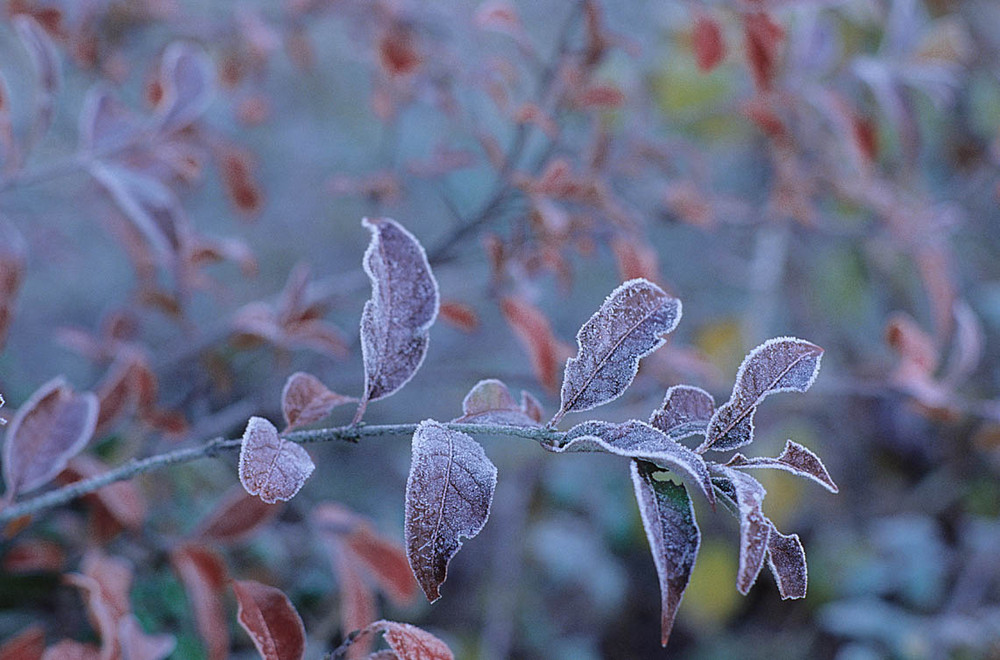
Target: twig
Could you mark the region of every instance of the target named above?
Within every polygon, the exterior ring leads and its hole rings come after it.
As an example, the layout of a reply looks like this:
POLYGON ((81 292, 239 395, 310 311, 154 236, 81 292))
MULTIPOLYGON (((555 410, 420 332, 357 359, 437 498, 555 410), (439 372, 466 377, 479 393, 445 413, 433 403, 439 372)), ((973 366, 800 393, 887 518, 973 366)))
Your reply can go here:
MULTIPOLYGON (((183 463, 217 455, 221 451, 238 449, 243 440, 216 437, 199 446, 180 449, 139 460, 133 460, 95 477, 75 482, 7 507, 0 512, 0 527, 20 517, 33 514, 65 504, 77 498, 94 492, 105 486, 174 464, 183 463)), ((344 441, 357 442, 363 438, 389 436, 412 435, 418 424, 396 424, 392 425, 360 425, 291 432, 282 436, 286 440, 302 443, 344 441)), ((512 437, 534 440, 544 447, 560 446, 564 433, 540 427, 521 427, 485 424, 447 423, 446 428, 476 435, 488 435, 512 437)))

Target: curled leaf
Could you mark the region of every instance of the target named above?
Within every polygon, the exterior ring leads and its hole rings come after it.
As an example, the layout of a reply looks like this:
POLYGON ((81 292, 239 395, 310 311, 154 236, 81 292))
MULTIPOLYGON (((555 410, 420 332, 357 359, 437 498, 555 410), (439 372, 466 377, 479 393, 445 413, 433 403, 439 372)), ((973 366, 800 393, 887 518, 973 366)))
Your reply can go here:
POLYGON ((257 495, 265 502, 272 504, 279 500, 288 500, 296 494, 314 470, 315 466, 309 455, 302 446, 280 437, 275 427, 267 419, 251 416, 244 434, 239 461, 239 478, 246 491, 252 495, 257 495))
POLYGON ((652 413, 649 422, 654 427, 662 431, 675 440, 704 432, 715 410, 714 400, 710 394, 701 388, 685 385, 677 385, 669 388, 659 409, 652 413))
POLYGON ((198 118, 207 108, 214 90, 213 68, 210 60, 204 51, 188 43, 174 42, 169 45, 164 52, 161 63, 158 81, 161 93, 157 103, 156 113, 165 129, 172 130, 184 128, 198 118))
POLYGON ((726 465, 730 467, 743 469, 750 468, 768 468, 781 469, 815 481, 831 492, 835 493, 839 492, 839 488, 833 481, 819 457, 807 448, 789 439, 782 453, 776 458, 768 458, 762 457, 748 458, 740 453, 735 454, 726 465))
POLYGON ((762 512, 762 502, 767 492, 760 483, 748 475, 721 465, 715 465, 714 468, 724 477, 713 482, 735 507, 740 523, 740 541, 739 568, 737 576, 737 590, 745 596, 757 578, 765 560, 772 525, 762 512))
POLYGON ((296 372, 289 377, 282 390, 282 409, 286 424, 286 431, 318 421, 329 415, 333 408, 357 400, 352 397, 341 395, 331 391, 318 379, 310 374, 302 372, 296 372))
POLYGON ((786 535, 782 534, 771 524, 767 555, 768 565, 774 576, 782 599, 796 599, 805 597, 807 589, 807 568, 805 552, 798 534, 786 535))
POLYGON ((461 537, 474 538, 486 523, 496 486, 497 470, 478 443, 466 434, 451 430, 432 420, 421 422, 413 436, 411 465, 406 488, 405 521, 405 543, 411 569, 429 601, 434 602, 440 597, 439 586, 446 580, 448 563, 462 545, 461 537))
POLYGON ((392 656, 398 660, 454 660, 454 655, 445 643, 435 636, 413 625, 383 620, 379 620, 368 625, 337 651, 345 650, 349 645, 370 635, 382 633, 393 654, 392 656))
POLYGON ((551 423, 557 423, 566 412, 588 410, 619 397, 633 380, 638 370, 639 359, 665 343, 665 335, 673 331, 681 318, 682 310, 681 302, 665 293, 660 287, 644 279, 634 279, 623 283, 611 293, 598 310, 581 328, 577 335, 578 355, 567 360, 561 393, 562 405, 551 423))
POLYGON ((649 542, 660 583, 662 605, 661 644, 666 647, 678 608, 690 578, 700 545, 701 535, 695 520, 692 503, 685 486, 653 477, 658 468, 654 464, 634 459, 631 463, 631 476, 644 528, 649 542))
POLYGON ((3 451, 3 473, 7 488, 6 498, 13 498, 16 494, 30 491, 47 483, 66 467, 69 460, 83 449, 91 438, 97 421, 98 403, 96 395, 89 392, 75 393, 62 377, 57 377, 40 387, 18 410, 7 429, 3 451))
POLYGON ((478 382, 463 399, 463 415, 453 421, 518 426, 539 426, 538 418, 532 416, 536 411, 534 407, 536 402, 526 392, 519 406, 504 383, 495 379, 488 379, 478 382))
POLYGON ((791 391, 805 392, 814 382, 819 370, 823 349, 807 341, 791 337, 780 337, 771 339, 754 349, 746 356, 737 373, 736 380, 730 400, 716 411, 709 423, 704 443, 696 450, 700 453, 710 449, 721 451, 732 450, 752 442, 754 429, 753 420, 756 408, 765 397, 773 393, 791 391))
POLYGON ((300 660, 304 654, 306 641, 304 626, 300 616, 287 596, 279 589, 251 580, 238 580, 233 582, 233 589, 237 599, 238 607, 237 619, 241 626, 250 636, 263 660, 300 660))
POLYGON ((363 266, 372 283, 372 298, 365 304, 361 321, 361 339, 365 376, 365 389, 357 417, 358 422, 367 402, 381 399, 394 393, 409 381, 422 363, 428 346, 429 329, 438 314, 439 296, 437 283, 431 271, 424 249, 414 236, 395 221, 387 218, 365 219, 361 223, 372 232, 372 239, 364 255, 363 266))

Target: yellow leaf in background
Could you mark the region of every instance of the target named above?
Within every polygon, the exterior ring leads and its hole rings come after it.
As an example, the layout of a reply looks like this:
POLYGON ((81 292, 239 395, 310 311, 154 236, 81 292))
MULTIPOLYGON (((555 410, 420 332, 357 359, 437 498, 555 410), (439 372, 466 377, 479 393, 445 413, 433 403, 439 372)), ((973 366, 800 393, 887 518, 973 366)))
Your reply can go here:
POLYGON ((679 610, 678 616, 681 620, 697 627, 721 628, 740 606, 742 599, 736 589, 736 575, 738 563, 738 544, 724 539, 703 539, 698 557, 695 563, 692 575, 679 610))
POLYGON ((695 344, 704 354, 712 364, 729 378, 735 375, 744 357, 743 338, 739 322, 733 319, 727 319, 704 325, 699 328, 695 336, 695 344))

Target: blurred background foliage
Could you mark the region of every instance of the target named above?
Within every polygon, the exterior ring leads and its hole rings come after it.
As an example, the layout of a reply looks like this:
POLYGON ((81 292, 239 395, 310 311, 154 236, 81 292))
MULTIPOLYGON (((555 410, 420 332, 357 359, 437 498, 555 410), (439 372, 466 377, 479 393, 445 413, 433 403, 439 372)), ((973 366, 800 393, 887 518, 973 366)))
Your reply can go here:
MULTIPOLYGON (((0 390, 14 408, 57 373, 81 389, 98 389, 121 354, 140 355, 158 382, 158 406, 173 417, 125 415, 87 450, 110 465, 224 434, 237 436, 251 413, 278 419, 281 385, 292 371, 308 370, 338 392, 357 396, 363 383, 356 323, 370 290, 359 264, 368 239, 361 216, 397 218, 426 245, 448 309, 433 329, 428 361, 407 388, 369 408, 366 422, 387 423, 456 418, 463 395, 480 379, 494 377, 538 395, 550 415, 576 330, 620 280, 636 276, 652 278, 684 301, 684 318, 668 346, 646 359, 632 389, 595 415, 607 420, 646 419, 672 383, 699 385, 725 401, 743 354, 770 336, 797 335, 825 347, 824 369, 809 394, 776 397, 761 408, 752 455, 776 455, 789 437, 821 455, 842 491, 836 497, 784 474, 764 474, 767 513, 781 529, 800 533, 810 562, 809 597, 783 603, 768 576, 744 599, 735 591, 737 521, 699 508, 703 545, 667 651, 658 648, 658 584, 624 465, 610 456, 552 455, 513 439, 485 441, 500 477, 490 523, 453 561, 440 603, 399 606, 380 598, 381 614, 433 630, 463 658, 1000 658, 1000 223, 1000 5, 990 0, 714 0, 679 2, 424 2, 362 0, 208 3, 179 0, 7 0, 0 26, 0 262, 19 280, 5 290, 0 390), (133 118, 111 142, 86 141, 95 89, 118 100, 133 118), (288 307, 296 291, 322 326, 297 335, 261 322, 259 302, 288 307), (193 95, 189 117, 171 123, 163 86, 173 80, 193 95), (60 71, 49 84, 24 31, 49 39, 60 71), (189 69, 167 71, 171 47, 188 56, 189 69), (144 217, 112 192, 117 184, 148 213, 144 217)), ((191 609, 166 555, 237 481, 234 456, 226 455, 137 478, 147 511, 140 525, 96 534, 91 501, 39 516, 27 530, 8 530, 0 579, 0 638, 41 622, 49 639, 94 639, 75 590, 58 581, 95 544, 135 565, 132 605, 145 630, 176 635, 175 657, 205 657, 191 609)), ((305 524, 317 502, 334 500, 371 519, 381 535, 400 540, 409 444, 401 438, 309 447, 318 469, 302 492, 254 535, 222 549, 231 574, 280 586, 298 606, 315 653, 338 643, 343 602, 327 551, 305 524)), ((231 618, 234 658, 254 655, 231 618)), ((330 423, 351 420, 345 408, 330 423)))

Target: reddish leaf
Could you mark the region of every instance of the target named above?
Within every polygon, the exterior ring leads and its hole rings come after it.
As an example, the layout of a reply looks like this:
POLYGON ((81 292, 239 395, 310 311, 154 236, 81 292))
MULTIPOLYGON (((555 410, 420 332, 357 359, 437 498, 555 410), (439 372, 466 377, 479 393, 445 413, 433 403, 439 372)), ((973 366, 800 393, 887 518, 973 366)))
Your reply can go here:
MULTIPOLYGON (((340 588, 341 627, 345 635, 360 629, 377 619, 378 613, 375 592, 364 578, 363 567, 359 564, 356 556, 347 549, 339 539, 332 539, 331 558, 340 588)), ((348 658, 358 658, 370 649, 370 644, 363 639, 349 649, 348 658)))
POLYGON ((934 340, 923 330, 911 316, 902 312, 896 312, 890 318, 886 326, 885 335, 886 341, 889 345, 900 357, 903 364, 901 368, 908 372, 921 373, 928 375, 932 374, 937 368, 939 356, 934 340))
POLYGON ((104 435, 116 421, 126 414, 131 406, 135 405, 138 397, 137 384, 133 376, 133 364, 130 358, 115 360, 96 389, 99 406, 99 410, 94 435, 100 437, 104 435))
POLYGON ((501 298, 501 311, 529 355, 536 378, 547 390, 554 391, 557 386, 559 360, 564 352, 561 342, 554 336, 548 320, 538 308, 523 299, 509 296, 501 298))
POLYGON ((684 486, 654 478, 657 466, 643 461, 633 460, 631 464, 631 474, 636 497, 647 538, 649 542, 660 583, 662 604, 661 645, 666 646, 682 598, 690 577, 700 546, 701 535, 695 520, 693 506, 684 486))
POLYGON ((405 385, 413 376, 423 361, 427 350, 430 328, 437 316, 439 304, 438 285, 432 273, 423 248, 414 236, 395 221, 387 218, 364 219, 362 223, 373 235, 364 256, 363 267, 372 284, 372 298, 365 304, 361 321, 361 339, 365 376, 365 389, 355 422, 359 421, 367 403, 389 396, 405 385))
POLYGON ((727 403, 717 409, 709 423, 705 440, 696 451, 703 452, 708 449, 719 451, 732 450, 752 442, 754 430, 753 420, 757 405, 771 393, 793 391, 806 392, 818 376, 823 349, 807 341, 791 337, 781 337, 771 339, 751 351, 746 357, 739 368, 731 397, 727 403))
POLYGON ((752 13, 744 15, 744 25, 745 51, 757 88, 764 91, 771 90, 778 64, 778 60, 781 43, 784 37, 784 29, 778 24, 766 13, 752 13))
POLYGON ((256 215, 261 209, 263 202, 261 189, 253 174, 251 161, 249 155, 242 151, 231 149, 222 154, 219 165, 226 192, 233 205, 242 213, 248 216, 256 215))
POLYGON ((475 331, 479 328, 480 322, 478 316, 471 306, 455 301, 441 301, 439 312, 442 319, 457 328, 465 332, 470 333, 475 331))
POLYGON ((233 587, 238 603, 238 622, 251 637, 263 660, 299 660, 305 653, 305 630, 301 618, 287 596, 279 589, 250 580, 233 582, 233 587))
POLYGON ((45 651, 45 631, 41 625, 32 625, 3 643, 0 647, 0 660, 41 660, 45 651))
POLYGON ((131 565, 122 559, 104 555, 98 551, 90 551, 84 558, 82 565, 83 574, 72 573, 65 575, 65 581, 84 591, 89 616, 101 639, 101 657, 109 659, 119 657, 120 652, 119 631, 119 620, 131 613, 129 596, 133 575, 131 565))
POLYGON ((75 393, 61 376, 41 386, 18 410, 7 429, 3 451, 3 472, 7 487, 6 497, 10 499, 20 493, 30 491, 47 483, 64 469, 69 459, 81 451, 90 439, 96 424, 98 409, 97 397, 91 392, 75 393))
POLYGON ((345 537, 345 544, 370 572, 380 587, 396 604, 401 606, 410 602, 415 594, 417 586, 410 568, 405 550, 399 543, 385 538, 376 533, 369 524, 362 524, 345 537))
POLYGON ((788 439, 783 452, 776 458, 748 458, 739 452, 735 455, 725 464, 729 467, 744 469, 749 468, 772 468, 781 469, 803 477, 812 479, 833 493, 838 493, 839 489, 830 476, 822 462, 814 453, 807 448, 788 439))
POLYGON ((272 504, 279 500, 288 500, 296 494, 314 470, 315 466, 306 450, 300 445, 280 437, 275 427, 267 419, 251 416, 244 434, 239 461, 239 475, 241 483, 248 493, 259 496, 263 501, 272 504))
POLYGON ((714 481, 733 504, 740 522, 740 541, 739 568, 737 576, 737 589, 741 594, 746 595, 758 576, 764 562, 770 536, 771 524, 763 514, 761 506, 766 493, 762 485, 750 476, 725 466, 715 465, 712 467, 725 478, 714 481))
POLYGON ((281 509, 281 505, 269 504, 258 497, 250 496, 242 487, 235 487, 228 492, 214 508, 212 512, 201 521, 192 536, 207 541, 227 544, 241 541, 250 536, 276 516, 281 509))
POLYGON ((531 396, 524 392, 523 403, 519 406, 504 383, 495 379, 486 379, 476 384, 463 399, 463 415, 453 421, 458 422, 520 426, 538 426, 538 420, 533 415, 541 413, 540 408, 536 407, 537 403, 531 396))
POLYGON ((422 64, 422 59, 417 49, 414 35, 412 30, 399 22, 395 22, 385 30, 379 39, 378 48, 380 62, 385 71, 393 76, 404 76, 414 72, 422 64))
MULTIPOLYGON (((61 572, 65 566, 66 558, 65 553, 61 546, 53 542, 40 539, 32 539, 28 540, 20 540, 7 549, 3 556, 2 569, 10 573, 61 572)), ((0 660, 4 657, 0 653, 0 660)))
POLYGON ((622 280, 643 279, 655 282, 660 280, 658 262, 658 256, 656 250, 647 242, 630 237, 617 236, 611 244, 622 280))
POLYGON ((566 412, 588 410, 618 398, 631 383, 637 372, 640 358, 660 347, 666 341, 665 336, 677 326, 682 314, 681 302, 665 293, 661 288, 645 279, 628 280, 614 290, 589 320, 582 326, 577 335, 578 355, 567 360, 561 393, 562 405, 550 424, 556 424, 566 412))
POLYGON ((26 245, 23 238, 16 228, 0 216, 0 351, 5 344, 9 326, 11 321, 18 292, 22 281, 26 260, 26 245))
POLYGON ((496 482, 497 471, 479 444, 466 434, 450 430, 431 419, 420 423, 413 437, 411 465, 406 487, 405 526, 407 554, 413 573, 431 603, 440 597, 440 585, 446 580, 448 563, 462 545, 461 537, 474 538, 485 524, 488 517, 496 482))
MULTIPOLYGON (((146 520, 147 504, 145 497, 134 481, 118 481, 109 484, 95 491, 90 499, 120 525, 130 529, 139 529, 146 520)), ((65 471, 73 481, 93 478, 108 471, 108 466, 95 457, 82 453, 70 460, 65 471)))
POLYGON ((574 101, 577 106, 584 109, 611 110, 620 108, 626 102, 626 96, 618 87, 608 84, 596 84, 587 87, 574 95, 574 101))
POLYGON ((208 547, 192 544, 186 544, 171 550, 170 557, 174 570, 183 585, 191 607, 192 616, 204 644, 209 660, 223 660, 228 657, 230 644, 226 617, 222 599, 222 593, 228 579, 225 565, 220 556, 208 547))
POLYGON ((286 424, 286 432, 294 428, 310 424, 326 417, 336 407, 357 400, 357 399, 332 392, 320 381, 312 375, 302 372, 296 372, 289 377, 282 390, 282 408, 286 424))
POLYGON ((692 44, 697 65, 701 71, 708 72, 715 68, 726 57, 726 46, 721 27, 716 19, 709 15, 701 13, 696 18, 692 33, 692 44))
POLYGON ((662 431, 675 440, 678 440, 691 435, 704 433, 715 410, 714 400, 710 394, 701 388, 685 385, 677 385, 669 388, 660 407, 651 414, 649 424, 662 431))
POLYGON ((373 634, 382 633, 391 650, 399 660, 454 660, 454 656, 445 643, 433 635, 415 626, 408 624, 381 620, 373 623, 362 630, 355 640, 373 634))
POLYGON ((769 566, 774 576, 782 599, 797 599, 806 597, 808 575, 805 552, 801 542, 797 534, 783 535, 771 523, 767 557, 769 566))

